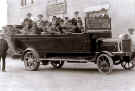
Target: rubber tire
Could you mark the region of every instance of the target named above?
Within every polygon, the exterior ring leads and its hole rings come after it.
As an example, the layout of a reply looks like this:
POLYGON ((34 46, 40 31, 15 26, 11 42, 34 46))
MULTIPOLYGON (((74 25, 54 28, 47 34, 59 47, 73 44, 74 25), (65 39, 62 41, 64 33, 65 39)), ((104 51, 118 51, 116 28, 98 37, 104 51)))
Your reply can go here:
POLYGON ((98 71, 102 73, 108 74, 112 72, 113 62, 112 57, 107 54, 103 53, 98 56, 96 62, 97 60, 97 63, 98 71), (101 70, 99 66, 100 64, 100 58, 103 57, 103 56, 107 58, 109 66, 108 72, 105 72, 101 70))
POLYGON ((24 56, 23 56, 25 68, 27 71, 37 71, 39 69, 40 63, 38 60, 39 60, 39 59, 35 52, 33 51, 29 51, 25 52, 24 56), (27 62, 25 58, 25 57, 28 53, 32 53, 36 60, 35 64, 34 62, 34 67, 30 68, 32 67, 28 66, 27 62))

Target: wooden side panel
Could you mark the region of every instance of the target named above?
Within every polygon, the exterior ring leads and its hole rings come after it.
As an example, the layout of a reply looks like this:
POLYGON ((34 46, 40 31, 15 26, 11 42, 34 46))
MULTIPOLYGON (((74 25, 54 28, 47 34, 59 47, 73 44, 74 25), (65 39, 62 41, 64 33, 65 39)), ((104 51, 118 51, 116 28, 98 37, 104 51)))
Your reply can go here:
POLYGON ((31 47, 35 49, 40 52, 51 53, 75 53, 80 52, 78 53, 85 52, 89 52, 90 50, 90 42, 89 35, 87 34, 73 34, 69 35, 37 35, 39 36, 35 35, 21 35, 13 36, 13 38, 16 42, 14 43, 19 43, 16 41, 19 41, 27 47, 31 47))

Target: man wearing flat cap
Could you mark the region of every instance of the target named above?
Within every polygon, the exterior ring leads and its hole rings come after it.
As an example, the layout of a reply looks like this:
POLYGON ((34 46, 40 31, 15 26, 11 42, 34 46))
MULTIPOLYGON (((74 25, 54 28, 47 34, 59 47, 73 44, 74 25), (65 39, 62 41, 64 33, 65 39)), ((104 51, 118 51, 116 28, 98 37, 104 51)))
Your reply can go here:
POLYGON ((133 35, 135 30, 133 28, 129 28, 128 31, 129 35, 133 35))
POLYGON ((130 36, 132 43, 132 50, 135 51, 135 32, 134 34, 135 30, 134 28, 129 28, 128 31, 128 35, 130 36))
POLYGON ((41 14, 40 14, 37 16, 38 20, 36 22, 39 27, 44 21, 43 18, 44 16, 41 14))
POLYGON ((37 21, 36 22, 37 26, 39 29, 39 30, 43 32, 44 22, 45 24, 44 18, 43 20, 44 16, 41 14, 40 13, 37 17, 37 21))
POLYGON ((83 23, 81 17, 79 15, 79 11, 75 11, 74 14, 74 19, 75 19, 77 23, 81 23, 82 26, 83 23))

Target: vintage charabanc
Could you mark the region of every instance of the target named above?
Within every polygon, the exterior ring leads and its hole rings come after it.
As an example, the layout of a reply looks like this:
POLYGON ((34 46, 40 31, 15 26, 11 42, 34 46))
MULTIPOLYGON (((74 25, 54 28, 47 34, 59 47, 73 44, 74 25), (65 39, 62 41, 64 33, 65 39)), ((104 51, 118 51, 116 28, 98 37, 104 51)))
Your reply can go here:
POLYGON ((17 53, 22 56, 26 70, 33 71, 38 70, 40 63, 47 65, 49 62, 55 68, 61 68, 64 64, 64 62, 73 63, 85 63, 92 62, 98 65, 97 66, 97 67, 100 72, 109 73, 112 71, 112 66, 121 64, 121 65, 125 70, 129 70, 133 68, 134 68, 133 56, 133 52, 131 50, 131 39, 125 36, 123 37, 125 38, 117 39, 113 39, 112 37, 111 24, 111 19, 110 17, 106 15, 98 16, 94 17, 95 13, 100 13, 98 12, 87 12, 87 14, 85 18, 85 32, 79 33, 58 34, 48 34, 34 35, 26 34, 28 35, 20 34, 16 34, 10 35, 11 41, 17 53))

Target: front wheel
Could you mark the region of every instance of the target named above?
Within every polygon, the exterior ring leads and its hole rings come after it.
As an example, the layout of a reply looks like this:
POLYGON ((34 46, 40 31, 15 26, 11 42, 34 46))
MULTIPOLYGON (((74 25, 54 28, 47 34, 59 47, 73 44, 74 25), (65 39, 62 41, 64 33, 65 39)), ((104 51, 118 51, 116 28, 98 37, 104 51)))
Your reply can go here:
POLYGON ((59 69, 60 68, 64 65, 64 61, 51 61, 51 66, 52 64, 53 68, 59 69))
POLYGON ((113 62, 112 58, 110 56, 106 54, 101 54, 97 57, 97 61, 98 71, 103 73, 107 73, 107 74, 112 72, 112 68, 113 62))
POLYGON ((38 70, 39 66, 40 66, 40 62, 38 62, 38 56, 32 51, 27 51, 24 55, 24 61, 25 69, 29 71, 34 71, 38 70))

